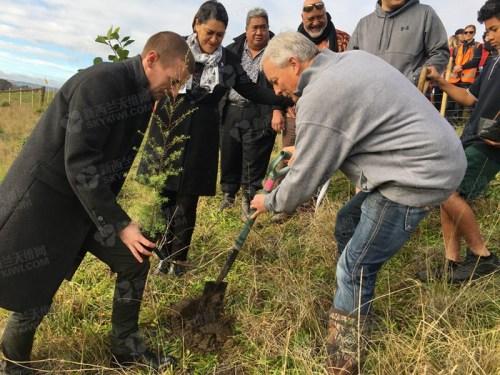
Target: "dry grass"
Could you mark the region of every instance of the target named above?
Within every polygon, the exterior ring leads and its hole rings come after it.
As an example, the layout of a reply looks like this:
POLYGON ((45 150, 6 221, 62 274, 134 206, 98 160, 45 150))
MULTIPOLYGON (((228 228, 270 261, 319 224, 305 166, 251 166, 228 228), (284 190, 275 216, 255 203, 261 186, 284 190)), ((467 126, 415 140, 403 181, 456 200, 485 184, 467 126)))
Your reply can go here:
MULTIPOLYGON (((231 345, 218 354, 204 355, 189 352, 180 340, 171 337, 164 320, 171 304, 185 297, 199 295, 205 281, 215 278, 230 246, 241 227, 238 208, 222 213, 218 211, 219 198, 202 199, 199 208, 198 225, 194 235, 191 259, 197 268, 181 279, 150 275, 141 316, 141 326, 152 346, 171 351, 182 359, 179 374, 234 374, 263 375, 288 374, 293 375, 326 374, 323 365, 325 357, 324 339, 327 314, 335 288, 335 247, 332 236, 335 213, 351 193, 349 184, 342 176, 336 176, 326 202, 316 216, 306 212, 281 225, 272 225, 267 216, 260 218, 228 278, 227 310, 236 317, 236 334, 231 345)), ((442 257, 442 245, 438 216, 435 211, 421 225, 415 235, 405 248, 384 267, 379 276, 375 309, 377 321, 372 334, 372 340, 362 373, 381 375, 489 375, 500 374, 500 315, 499 276, 491 276, 460 286, 452 286, 442 283, 423 284, 415 280, 414 272, 442 257)), ((125 373, 99 366, 108 363, 108 339, 114 278, 103 264, 88 256, 72 281, 64 284, 58 293, 51 313, 39 329, 33 359, 45 359, 38 365, 50 373, 114 374, 125 373)), ((28 111, 24 117, 0 108, 2 166, 6 166, 18 150, 19 139, 23 138, 36 117, 28 111)), ((499 210, 500 185, 495 181, 489 197, 482 200, 476 206, 484 233, 489 235, 491 248, 500 249, 499 210)), ((134 216, 148 195, 135 181, 129 181, 121 201, 134 216)), ((137 369, 126 374, 146 374, 137 369)), ((0 312, 0 317, 6 318, 7 312, 0 312)))
POLYGON ((2 180, 8 168, 11 164, 20 150, 24 141, 31 131, 34 125, 40 116, 40 112, 32 110, 31 106, 25 105, 20 107, 19 106, 0 107, 0 181, 2 180))

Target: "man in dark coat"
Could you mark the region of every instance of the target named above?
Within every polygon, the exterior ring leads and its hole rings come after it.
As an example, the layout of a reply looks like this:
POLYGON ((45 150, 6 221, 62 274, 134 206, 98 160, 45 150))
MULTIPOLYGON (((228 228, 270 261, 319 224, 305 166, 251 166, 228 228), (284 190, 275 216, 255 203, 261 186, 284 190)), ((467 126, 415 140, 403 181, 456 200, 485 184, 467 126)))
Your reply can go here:
POLYGON ((150 251, 155 245, 143 236, 139 228, 117 203, 116 199, 134 159, 153 109, 153 103, 168 93, 175 96, 180 85, 194 69, 194 61, 186 43, 179 35, 171 32, 160 32, 149 39, 141 55, 118 64, 100 64, 79 72, 64 84, 38 123, 0 186, 0 307, 13 311, 4 332, 1 345, 5 360, 0 374, 29 374, 33 372, 17 364, 29 361, 36 329, 49 310, 54 295, 65 277, 71 276, 87 250, 108 265, 117 275, 113 304, 111 343, 114 364, 123 365, 138 362, 157 367, 173 361, 172 357, 155 355, 147 349, 138 333, 138 317, 149 266, 150 251))
MULTIPOLYGON (((221 176, 220 181, 223 194, 222 209, 232 206, 237 192, 242 187, 242 219, 246 220, 249 214, 249 204, 256 192, 262 188, 262 183, 273 147, 276 133, 271 126, 271 122, 284 124, 284 116, 279 108, 273 110, 272 106, 256 104, 244 98, 233 89, 229 93, 228 100, 225 106, 221 132, 221 176)), ((272 34, 269 30, 268 14, 264 9, 256 8, 248 11, 246 23, 246 31, 234 39, 233 43, 226 48, 237 55, 241 61, 241 65, 249 77, 260 86, 269 87, 268 82, 260 71, 260 60, 272 34)))

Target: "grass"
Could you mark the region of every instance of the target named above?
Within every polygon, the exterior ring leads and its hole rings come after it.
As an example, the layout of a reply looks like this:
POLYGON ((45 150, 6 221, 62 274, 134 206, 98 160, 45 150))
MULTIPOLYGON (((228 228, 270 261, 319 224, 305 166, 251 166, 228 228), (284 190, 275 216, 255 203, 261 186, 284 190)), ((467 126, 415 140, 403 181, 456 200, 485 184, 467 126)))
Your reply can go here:
POLYGON ((14 90, 11 93, 9 99, 9 93, 5 92, 0 92, 0 106, 4 106, 4 103, 8 104, 11 106, 29 105, 33 108, 38 108, 42 105, 46 105, 52 99, 54 95, 54 91, 47 91, 44 99, 44 103, 41 103, 41 91, 28 92, 24 92, 20 93, 14 90))
MULTIPOLYGON (((201 199, 190 258, 197 268, 183 278, 150 275, 141 314, 141 326, 152 347, 166 349, 181 358, 181 374, 204 374, 293 375, 324 374, 325 347, 323 343, 327 314, 335 288, 335 247, 332 235, 336 212, 352 193, 352 185, 339 173, 334 178, 327 199, 316 216, 310 213, 297 215, 282 225, 271 224, 268 216, 260 217, 229 277, 226 308, 236 318, 236 335, 224 350, 217 354, 203 355, 189 352, 180 340, 171 337, 165 322, 169 306, 183 298, 198 295, 206 281, 215 278, 241 225, 238 207, 223 213, 218 211, 220 197, 201 199)), ((442 244, 438 212, 434 211, 421 225, 409 243, 380 272, 377 288, 377 299, 374 304, 377 320, 362 373, 381 375, 492 375, 500 373, 500 317, 499 276, 491 276, 460 286, 452 286, 441 282, 422 284, 413 277, 416 271, 442 258, 442 244)), ((105 266, 88 255, 73 280, 63 284, 57 295, 51 312, 38 331, 33 357, 47 373, 115 374, 126 373, 106 368, 109 361, 108 337, 114 277, 105 266)), ((39 115, 26 106, 20 110, 12 107, 0 109, 0 179, 18 152, 20 146, 39 115)), ((495 180, 486 196, 474 205, 491 249, 500 249, 499 223, 500 180, 495 180)), ((132 179, 127 182, 120 202, 135 217, 148 194, 132 179)), ((0 330, 7 317, 7 311, 0 311, 0 330)), ((126 374, 147 374, 139 369, 126 374)))

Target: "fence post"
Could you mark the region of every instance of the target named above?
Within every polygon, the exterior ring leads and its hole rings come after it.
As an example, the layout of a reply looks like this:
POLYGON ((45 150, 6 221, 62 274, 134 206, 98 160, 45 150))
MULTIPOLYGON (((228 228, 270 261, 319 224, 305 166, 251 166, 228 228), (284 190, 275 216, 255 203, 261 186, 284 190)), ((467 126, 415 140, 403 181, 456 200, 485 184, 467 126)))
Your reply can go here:
POLYGON ((10 106, 11 103, 11 88, 9 88, 8 91, 8 100, 10 106))
POLYGON ((40 106, 43 106, 45 99, 46 88, 47 87, 43 86, 41 88, 41 93, 40 106))
POLYGON ((19 89, 19 104, 21 107, 22 103, 22 91, 23 90, 19 89))

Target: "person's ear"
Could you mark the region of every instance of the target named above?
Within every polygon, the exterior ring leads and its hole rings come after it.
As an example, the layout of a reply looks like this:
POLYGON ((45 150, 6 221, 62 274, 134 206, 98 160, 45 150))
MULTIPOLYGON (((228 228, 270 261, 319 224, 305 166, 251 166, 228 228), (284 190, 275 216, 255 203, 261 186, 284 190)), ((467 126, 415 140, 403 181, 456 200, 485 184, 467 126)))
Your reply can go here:
POLYGON ((148 65, 148 67, 152 68, 154 64, 158 61, 159 61, 159 55, 156 50, 152 50, 148 52, 146 57, 146 61, 148 65))
POLYGON ((294 73, 298 75, 301 67, 300 62, 297 58, 292 56, 288 59, 289 65, 292 69, 294 73))

